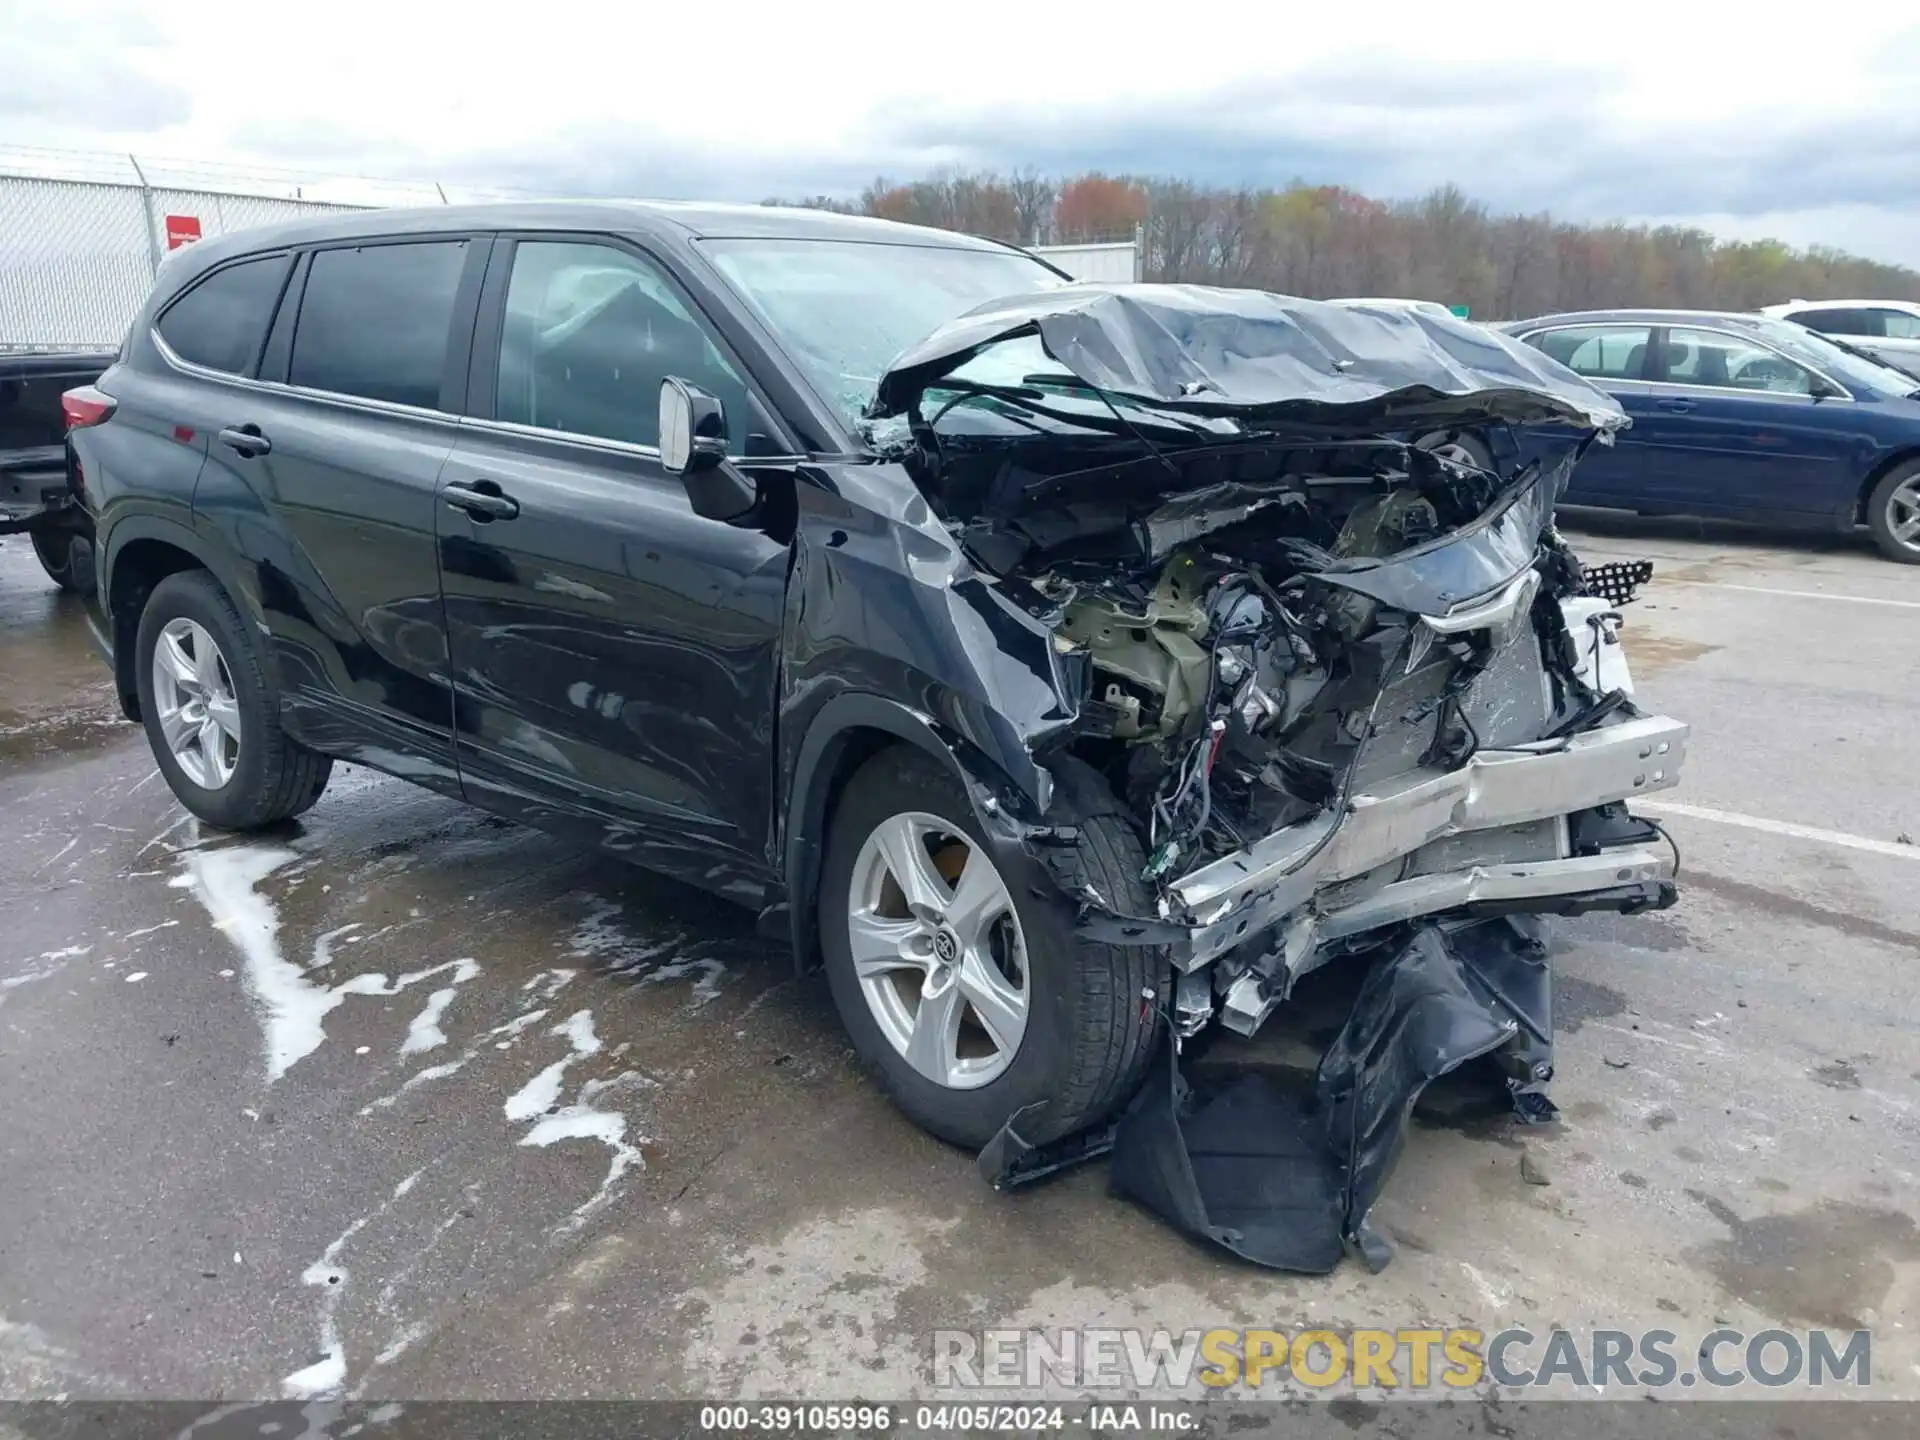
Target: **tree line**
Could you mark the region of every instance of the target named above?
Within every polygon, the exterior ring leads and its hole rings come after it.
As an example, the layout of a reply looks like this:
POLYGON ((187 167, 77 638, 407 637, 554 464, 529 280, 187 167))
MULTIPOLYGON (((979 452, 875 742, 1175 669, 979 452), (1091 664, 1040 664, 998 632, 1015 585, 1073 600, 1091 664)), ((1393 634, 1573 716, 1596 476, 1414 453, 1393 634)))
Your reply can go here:
POLYGON ((1294 183, 1281 188, 1220 188, 1175 179, 1090 173, 1061 181, 1023 169, 1009 175, 952 171, 904 184, 878 178, 853 199, 817 196, 791 203, 957 230, 1025 245, 1139 239, 1145 279, 1261 288, 1305 297, 1395 296, 1468 306, 1475 319, 1516 319, 1554 311, 1630 306, 1747 310, 1784 300, 1853 297, 1920 299, 1920 270, 1871 260, 1826 245, 1798 249, 1776 240, 1726 241, 1694 227, 1575 223, 1548 214, 1497 213, 1449 183, 1415 199, 1382 202, 1341 186, 1294 183))

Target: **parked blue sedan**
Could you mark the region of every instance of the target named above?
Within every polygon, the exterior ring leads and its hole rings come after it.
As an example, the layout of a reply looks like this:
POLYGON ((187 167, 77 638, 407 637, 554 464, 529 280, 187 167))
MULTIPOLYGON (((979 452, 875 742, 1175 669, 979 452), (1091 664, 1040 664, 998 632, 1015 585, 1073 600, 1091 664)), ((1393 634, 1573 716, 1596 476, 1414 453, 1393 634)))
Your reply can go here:
POLYGON ((1920 392, 1910 376, 1792 323, 1764 316, 1713 312, 1624 310, 1557 314, 1495 327, 1543 351, 1613 395, 1633 419, 1612 447, 1594 447, 1576 468, 1564 501, 1661 515, 1695 515, 1850 532, 1863 523, 1887 557, 1920 565, 1920 392))

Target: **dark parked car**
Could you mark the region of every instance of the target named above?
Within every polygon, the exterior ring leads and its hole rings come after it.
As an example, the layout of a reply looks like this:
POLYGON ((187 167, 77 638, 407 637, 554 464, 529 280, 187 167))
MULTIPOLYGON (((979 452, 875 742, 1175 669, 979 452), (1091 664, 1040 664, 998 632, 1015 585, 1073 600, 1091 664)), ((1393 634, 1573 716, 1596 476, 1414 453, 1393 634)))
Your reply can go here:
POLYGON ((1555 314, 1500 327, 1583 375, 1618 400, 1634 421, 1610 449, 1598 449, 1576 470, 1564 500, 1649 514, 1693 515, 1849 532, 1864 523, 1884 555, 1904 563, 1920 563, 1920 397, 1913 377, 1790 322, 1765 316, 1711 312, 1635 310, 1555 314))
POLYGON ((1167 1043, 1218 1016, 1250 1033, 1314 965, 1391 942, 1421 979, 1371 989, 1360 1019, 1411 1031, 1404 1063, 1366 1086, 1366 1143, 1398 1127, 1424 1073, 1499 1048, 1525 1087, 1549 1074, 1543 952, 1505 916, 1666 905, 1674 895, 1671 851, 1620 800, 1676 782, 1687 727, 1637 710, 1605 611, 1551 527, 1553 497, 1582 449, 1624 418, 1608 398, 1532 349, 1447 317, 1363 312, 1243 291, 1075 285, 1022 251, 946 233, 813 212, 596 203, 385 212, 201 242, 171 260, 114 368, 72 400, 91 417, 72 433, 99 539, 98 638, 175 794, 208 823, 246 831, 302 812, 343 757, 597 845, 757 908, 805 966, 821 958, 854 1044, 904 1110, 936 1133, 1010 1158, 1111 1116, 1167 1043), (1456 430, 1510 457, 1508 426, 1562 433, 1549 458, 1482 469, 1445 450, 1456 430), (1450 949, 1486 942, 1489 952, 1471 983, 1450 949))
POLYGON ((62 396, 68 389, 94 382, 113 360, 112 353, 10 351, 0 348, 0 535, 26 533, 43 568, 64 589, 83 593, 91 587, 92 547, 84 510, 78 505, 69 474, 62 396))

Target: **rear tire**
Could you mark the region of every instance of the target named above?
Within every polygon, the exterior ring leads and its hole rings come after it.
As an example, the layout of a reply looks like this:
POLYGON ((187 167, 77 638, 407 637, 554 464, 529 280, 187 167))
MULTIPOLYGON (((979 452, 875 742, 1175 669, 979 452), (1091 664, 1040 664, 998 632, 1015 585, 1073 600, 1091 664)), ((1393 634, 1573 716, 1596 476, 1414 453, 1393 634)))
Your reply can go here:
POLYGON ((1920 564, 1920 462, 1910 462, 1892 469, 1875 487, 1866 505, 1867 524, 1876 545, 1887 558, 1903 564, 1920 564))
MULTIPOLYGON (((927 843, 936 867, 959 852, 957 880, 987 852, 965 791, 941 765, 914 749, 899 746, 876 756, 848 781, 829 828, 817 913, 828 984, 855 1050, 891 1100, 921 1127, 947 1141, 978 1150, 1018 1111, 1039 1106, 1020 1121, 1021 1138, 1039 1145, 1104 1121, 1132 1096, 1154 1054, 1168 997, 1169 965, 1161 949, 1088 943, 1012 878, 1000 876, 1017 930, 1025 1029, 1001 1070, 981 1061, 991 1079, 939 1083, 908 1059, 884 1000, 875 1002, 854 963, 851 916, 868 914, 866 885, 855 864, 871 865, 875 833, 907 816, 937 818, 939 834, 927 843)), ((1151 897, 1141 880, 1144 852, 1120 805, 1090 766, 1055 760, 1057 805, 1080 838, 1063 852, 1069 889, 1087 885, 1130 914, 1151 913, 1151 897)), ((917 1017, 943 971, 897 969, 903 1000, 899 1015, 917 1017)), ((978 1010, 962 1010, 962 1032, 1000 1050, 978 1010)), ((931 956, 935 926, 922 950, 931 956)))
POLYGON ((209 573, 195 569, 171 575, 155 587, 142 613, 136 638, 135 667, 143 722, 160 769, 179 801, 198 818, 223 830, 256 830, 302 813, 318 800, 330 776, 332 760, 299 744, 286 734, 279 723, 279 696, 263 665, 257 643, 227 595, 209 573), (210 689, 220 695, 223 720, 231 722, 230 747, 216 734, 210 744, 216 759, 187 754, 201 778, 189 774, 168 735, 167 709, 180 729, 203 726, 210 705, 180 707, 162 703, 180 698, 184 690, 162 697, 155 672, 155 655, 166 632, 206 637, 216 654, 194 656, 214 679, 211 688, 187 681, 197 694, 210 689), (217 770, 229 766, 231 772, 222 780, 217 770))
POLYGON ((81 582, 72 561, 71 545, 78 532, 58 526, 38 525, 27 532, 36 557, 46 574, 66 593, 85 595, 92 587, 81 582))

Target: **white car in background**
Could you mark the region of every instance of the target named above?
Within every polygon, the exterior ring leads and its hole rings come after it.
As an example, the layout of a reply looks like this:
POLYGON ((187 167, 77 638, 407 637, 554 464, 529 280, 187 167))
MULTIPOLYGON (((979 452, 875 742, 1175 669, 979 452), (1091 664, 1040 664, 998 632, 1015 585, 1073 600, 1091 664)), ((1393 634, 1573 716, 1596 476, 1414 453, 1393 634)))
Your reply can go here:
POLYGON ((1799 299, 1763 308, 1762 314, 1788 320, 1833 338, 1920 379, 1920 303, 1894 300, 1842 300, 1808 301, 1799 299))
POLYGON ((1431 314, 1453 318, 1451 310, 1445 305, 1433 301, 1387 297, 1344 297, 1329 302, 1343 306, 1409 309, 1431 314))

